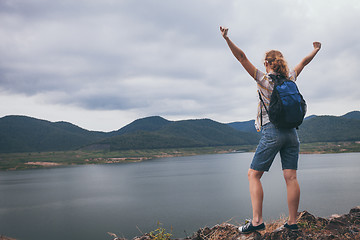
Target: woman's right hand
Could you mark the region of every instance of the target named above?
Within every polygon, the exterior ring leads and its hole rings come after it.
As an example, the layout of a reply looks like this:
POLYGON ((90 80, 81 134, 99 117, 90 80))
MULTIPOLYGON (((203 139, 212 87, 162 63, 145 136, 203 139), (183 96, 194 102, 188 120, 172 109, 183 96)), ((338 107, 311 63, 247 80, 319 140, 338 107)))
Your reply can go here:
POLYGON ((228 28, 220 26, 220 30, 223 37, 225 40, 227 38, 228 28))

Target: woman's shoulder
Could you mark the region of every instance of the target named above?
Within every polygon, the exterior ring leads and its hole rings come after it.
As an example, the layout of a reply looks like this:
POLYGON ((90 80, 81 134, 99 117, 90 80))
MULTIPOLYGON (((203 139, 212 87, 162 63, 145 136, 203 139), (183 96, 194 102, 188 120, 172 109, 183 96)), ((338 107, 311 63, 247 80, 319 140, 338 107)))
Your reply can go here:
POLYGON ((261 71, 262 70, 256 69, 255 76, 255 80, 259 82, 260 81, 264 80, 264 78, 268 78, 268 75, 261 71))
POLYGON ((274 83, 273 83, 271 78, 268 73, 265 73, 257 69, 256 72, 255 77, 256 83, 257 81, 258 88, 264 89, 270 91, 271 91, 272 88, 274 83))
MULTIPOLYGON (((269 75, 272 73, 265 73, 258 69, 256 69, 255 76, 255 80, 257 81, 270 80, 271 82, 271 77, 269 75)), ((297 75, 295 70, 293 70, 289 71, 288 79, 289 78, 291 80, 295 81, 297 79, 297 75)))

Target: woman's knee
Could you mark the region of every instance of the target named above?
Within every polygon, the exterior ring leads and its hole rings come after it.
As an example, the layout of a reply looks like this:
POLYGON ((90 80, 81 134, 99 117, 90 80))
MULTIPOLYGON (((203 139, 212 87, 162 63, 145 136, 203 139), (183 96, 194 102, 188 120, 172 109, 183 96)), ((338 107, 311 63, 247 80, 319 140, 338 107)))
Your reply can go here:
POLYGON ((249 169, 248 174, 248 179, 250 180, 255 178, 256 179, 260 179, 262 176, 264 172, 265 171, 259 171, 251 169, 249 169))
POLYGON ((297 181, 297 171, 292 169, 284 169, 283 172, 285 181, 288 182, 293 181, 297 181))

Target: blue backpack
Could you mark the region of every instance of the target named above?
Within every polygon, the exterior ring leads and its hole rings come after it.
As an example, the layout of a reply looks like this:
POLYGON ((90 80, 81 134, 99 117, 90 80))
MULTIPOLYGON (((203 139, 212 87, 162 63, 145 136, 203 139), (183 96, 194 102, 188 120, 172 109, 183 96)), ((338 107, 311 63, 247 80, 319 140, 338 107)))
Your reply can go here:
POLYGON ((305 116, 307 107, 305 101, 299 91, 294 81, 292 81, 281 75, 269 74, 275 84, 271 97, 270 102, 269 109, 267 109, 259 92, 260 99, 265 109, 268 114, 270 122, 274 124, 278 128, 297 128, 302 123, 305 116))

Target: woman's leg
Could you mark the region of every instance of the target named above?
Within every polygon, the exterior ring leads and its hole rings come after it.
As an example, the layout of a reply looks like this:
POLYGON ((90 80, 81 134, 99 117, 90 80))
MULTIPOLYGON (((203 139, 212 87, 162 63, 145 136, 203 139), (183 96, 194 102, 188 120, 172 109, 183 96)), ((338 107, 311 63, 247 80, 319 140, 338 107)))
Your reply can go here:
POLYGON ((299 204, 300 196, 300 188, 297 179, 297 174, 296 170, 290 169, 284 169, 283 172, 287 187, 287 199, 288 203, 289 215, 288 224, 291 225, 296 223, 297 213, 299 204))
POLYGON ((253 217, 252 222, 253 226, 257 226, 263 223, 262 213, 263 195, 263 190, 262 185, 260 180, 264 172, 251 169, 249 169, 248 173, 249 187, 252 205, 253 213, 253 217))

